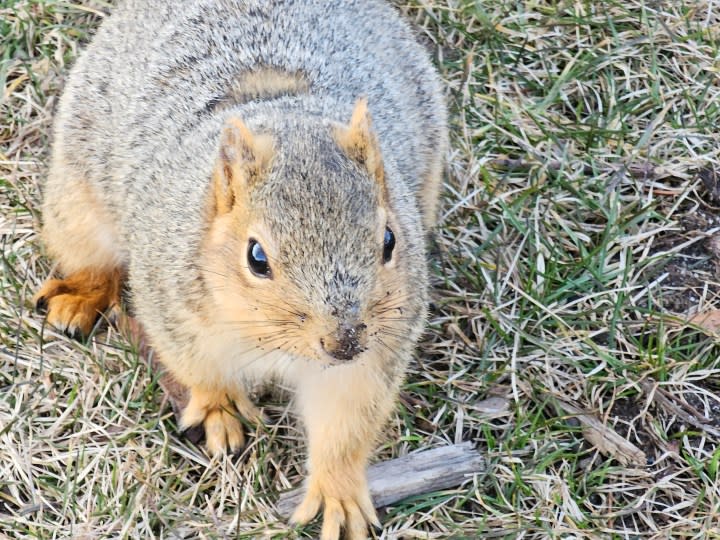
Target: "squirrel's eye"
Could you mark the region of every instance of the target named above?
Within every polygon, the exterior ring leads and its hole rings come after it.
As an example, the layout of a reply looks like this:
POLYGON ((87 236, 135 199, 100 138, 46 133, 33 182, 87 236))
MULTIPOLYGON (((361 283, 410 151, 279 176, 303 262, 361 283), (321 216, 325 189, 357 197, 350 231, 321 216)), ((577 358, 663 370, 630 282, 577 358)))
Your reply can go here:
POLYGON ((250 269, 256 276, 264 278, 271 278, 271 271, 267 259, 267 257, 261 245, 255 239, 250 239, 248 247, 247 256, 250 269))
POLYGON ((386 227, 384 235, 383 261, 383 265, 387 263, 391 260, 393 250, 395 246, 395 238, 394 234, 390 228, 386 227))

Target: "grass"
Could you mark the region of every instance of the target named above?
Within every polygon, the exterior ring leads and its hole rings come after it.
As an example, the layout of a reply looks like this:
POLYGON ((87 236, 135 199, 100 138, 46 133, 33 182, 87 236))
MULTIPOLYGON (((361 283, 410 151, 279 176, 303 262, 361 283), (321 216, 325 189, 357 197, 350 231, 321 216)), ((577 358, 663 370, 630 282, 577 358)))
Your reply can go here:
MULTIPOLYGON (((383 511, 384 538, 720 538, 720 367, 716 310, 720 309, 720 224, 717 176, 720 166, 719 6, 705 0, 572 2, 476 0, 396 0, 432 52, 448 88, 453 143, 433 266, 433 300, 430 322, 377 459, 462 440, 476 440, 489 469, 458 488, 414 498, 383 511), (627 460, 611 434, 631 444, 645 459, 627 460), (586 425, 591 417, 601 425, 599 440, 586 425)), ((68 67, 108 6, 101 2, 73 3, 56 0, 0 1, 0 411, 0 537, 167 537, 206 538, 307 537, 317 534, 317 524, 295 531, 272 514, 278 492, 298 484, 303 475, 301 436, 282 399, 268 398, 262 404, 275 423, 252 430, 243 460, 213 459, 178 436, 170 408, 133 346, 111 329, 102 329, 84 344, 55 333, 31 309, 29 298, 50 270, 37 236, 39 190, 47 158, 52 113, 68 67)))

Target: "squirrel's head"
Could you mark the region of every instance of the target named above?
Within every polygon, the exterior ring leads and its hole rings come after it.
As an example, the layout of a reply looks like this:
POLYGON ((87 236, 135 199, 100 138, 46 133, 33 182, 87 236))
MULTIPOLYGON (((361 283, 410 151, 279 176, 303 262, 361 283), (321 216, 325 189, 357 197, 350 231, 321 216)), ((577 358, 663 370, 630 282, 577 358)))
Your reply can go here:
POLYGON ((410 283, 408 269, 425 263, 406 256, 410 245, 416 253, 424 239, 410 237, 389 197, 380 149, 373 132, 366 100, 359 100, 347 125, 292 117, 279 125, 250 128, 238 118, 230 118, 223 127, 209 204, 209 226, 202 260, 203 276, 211 293, 213 319, 241 337, 244 344, 252 346, 249 354, 259 357, 268 352, 281 350, 293 357, 328 365, 347 362, 375 353, 389 355, 415 336, 414 328, 424 315, 424 304, 409 299, 423 297, 411 288, 423 285, 410 283))

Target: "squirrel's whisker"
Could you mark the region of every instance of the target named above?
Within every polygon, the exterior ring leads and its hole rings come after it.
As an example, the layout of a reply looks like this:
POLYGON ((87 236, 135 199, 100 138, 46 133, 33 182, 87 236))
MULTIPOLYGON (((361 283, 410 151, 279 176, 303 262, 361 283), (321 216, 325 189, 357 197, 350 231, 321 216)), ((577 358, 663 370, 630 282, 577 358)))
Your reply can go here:
POLYGON ((265 320, 247 320, 249 321, 236 320, 220 321, 219 324, 231 326, 248 326, 265 327, 263 326, 273 327, 284 326, 297 327, 298 323, 295 321, 279 319, 269 319, 265 320))
POLYGON ((386 321, 389 322, 405 322, 414 320, 414 318, 410 317, 393 317, 383 316, 381 315, 376 317, 376 320, 381 323, 386 321))

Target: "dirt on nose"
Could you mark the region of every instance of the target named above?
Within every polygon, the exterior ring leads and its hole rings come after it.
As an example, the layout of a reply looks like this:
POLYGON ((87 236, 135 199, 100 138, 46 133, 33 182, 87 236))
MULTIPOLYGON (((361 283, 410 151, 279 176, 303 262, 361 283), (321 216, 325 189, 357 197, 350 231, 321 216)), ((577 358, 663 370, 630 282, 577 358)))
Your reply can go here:
POLYGON ((321 339, 321 344, 324 350, 334 358, 345 361, 350 360, 365 350, 366 334, 366 330, 367 326, 363 323, 355 326, 350 326, 340 327, 334 335, 327 336, 321 339))

